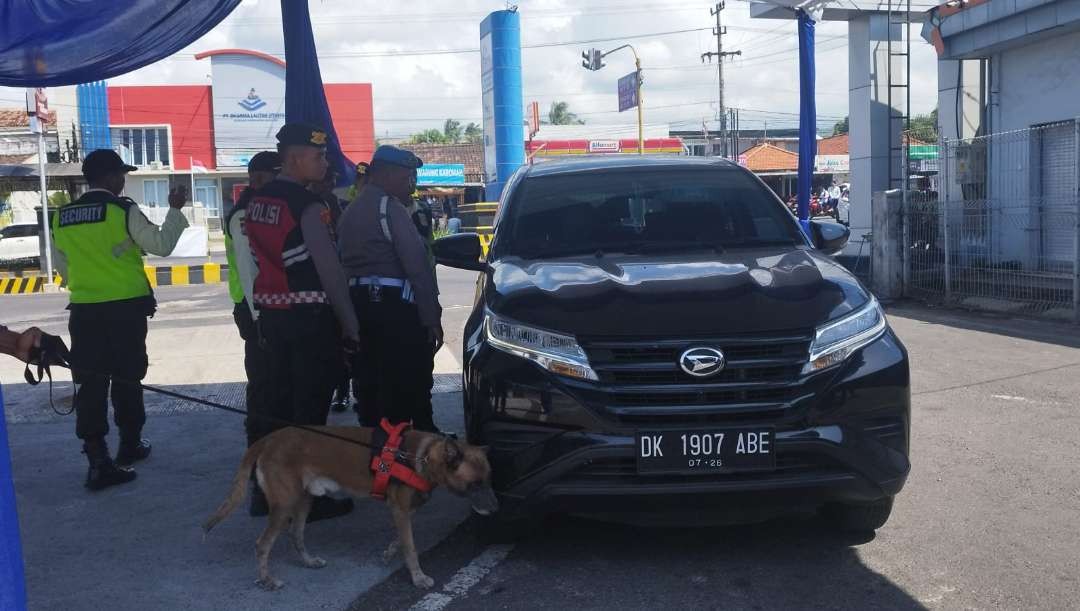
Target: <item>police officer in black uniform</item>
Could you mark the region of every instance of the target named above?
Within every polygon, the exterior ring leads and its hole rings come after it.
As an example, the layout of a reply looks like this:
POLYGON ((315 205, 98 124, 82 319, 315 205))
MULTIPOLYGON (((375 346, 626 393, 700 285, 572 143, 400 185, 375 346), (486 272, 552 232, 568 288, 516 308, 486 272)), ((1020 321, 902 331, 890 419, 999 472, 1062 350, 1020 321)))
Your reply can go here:
MULTIPOLYGON (((327 420, 332 394, 343 368, 342 349, 354 353, 358 344, 358 322, 350 302, 346 277, 339 261, 331 230, 332 216, 323 199, 307 187, 323 179, 327 172, 326 131, 311 125, 294 123, 283 126, 277 135, 282 168, 276 179, 254 193, 247 207, 244 227, 258 267, 252 295, 259 314, 259 326, 270 353, 273 406, 270 411, 278 418, 304 425, 324 425, 327 420)), ((346 514, 352 507, 351 499, 340 502, 321 496, 313 507, 309 521, 346 514)))

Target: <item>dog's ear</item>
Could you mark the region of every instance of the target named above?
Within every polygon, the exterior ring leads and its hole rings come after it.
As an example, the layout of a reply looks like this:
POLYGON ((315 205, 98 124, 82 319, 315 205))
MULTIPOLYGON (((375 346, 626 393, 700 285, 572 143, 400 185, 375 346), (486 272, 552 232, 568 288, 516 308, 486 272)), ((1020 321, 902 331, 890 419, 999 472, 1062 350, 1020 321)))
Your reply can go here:
POLYGON ((460 465, 464 459, 463 453, 455 440, 448 438, 444 444, 445 462, 449 470, 452 471, 456 470, 460 465))

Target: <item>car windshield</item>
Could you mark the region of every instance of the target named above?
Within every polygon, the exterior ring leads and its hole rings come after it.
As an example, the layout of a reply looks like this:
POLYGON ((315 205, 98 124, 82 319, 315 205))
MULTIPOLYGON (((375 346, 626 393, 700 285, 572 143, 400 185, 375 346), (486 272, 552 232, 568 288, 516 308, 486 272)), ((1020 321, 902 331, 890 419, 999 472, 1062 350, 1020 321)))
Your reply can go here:
POLYGON ((790 213, 758 182, 741 170, 722 168, 678 170, 616 170, 526 178, 506 210, 507 216, 500 224, 495 256, 550 257, 584 253, 641 252, 730 248, 804 243, 790 213))

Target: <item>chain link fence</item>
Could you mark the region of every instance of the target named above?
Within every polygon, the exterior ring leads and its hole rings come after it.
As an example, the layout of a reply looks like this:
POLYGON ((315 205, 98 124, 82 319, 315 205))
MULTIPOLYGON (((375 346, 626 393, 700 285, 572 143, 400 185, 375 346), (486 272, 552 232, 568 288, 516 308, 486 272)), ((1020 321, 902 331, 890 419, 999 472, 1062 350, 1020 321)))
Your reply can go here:
POLYGON ((940 171, 939 192, 911 192, 905 211, 905 241, 907 264, 905 290, 909 296, 973 308, 1009 313, 1030 314, 1080 321, 1080 234, 1077 223, 1080 204, 1080 122, 1074 120, 964 140, 944 140, 939 149, 940 171))

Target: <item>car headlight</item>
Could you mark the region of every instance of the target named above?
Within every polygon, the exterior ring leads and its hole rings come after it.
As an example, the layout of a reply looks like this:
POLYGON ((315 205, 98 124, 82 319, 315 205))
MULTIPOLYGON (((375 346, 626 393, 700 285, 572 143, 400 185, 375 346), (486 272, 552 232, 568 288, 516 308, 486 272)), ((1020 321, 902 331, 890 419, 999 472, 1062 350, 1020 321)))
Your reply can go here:
POLYGON ((870 301, 863 307, 857 311, 844 317, 821 326, 815 330, 815 336, 810 348, 810 354, 805 373, 815 372, 843 362, 854 352, 879 338, 884 332, 887 326, 885 314, 876 299, 871 297, 870 301))
POLYGON ((508 320, 487 311, 485 318, 485 338, 492 347, 516 356, 535 362, 552 373, 585 380, 598 381, 598 377, 589 364, 587 356, 574 337, 542 330, 508 320))

